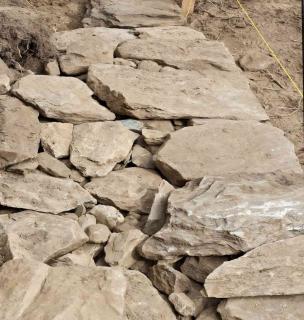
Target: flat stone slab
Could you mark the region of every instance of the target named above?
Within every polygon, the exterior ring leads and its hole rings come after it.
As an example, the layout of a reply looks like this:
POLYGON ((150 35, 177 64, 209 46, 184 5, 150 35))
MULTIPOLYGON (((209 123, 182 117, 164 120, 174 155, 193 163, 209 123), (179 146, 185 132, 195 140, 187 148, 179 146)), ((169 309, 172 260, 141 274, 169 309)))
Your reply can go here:
POLYGON ((222 75, 212 71, 207 71, 205 76, 193 71, 171 69, 163 72, 153 72, 117 65, 112 66, 99 64, 90 66, 88 76, 88 85, 102 101, 106 101, 108 107, 115 113, 142 119, 188 119, 198 117, 208 118, 241 119, 268 120, 268 117, 256 98, 250 90, 248 85, 242 78, 240 73, 227 72, 222 75))
POLYGON ((120 2, 109 0, 90 0, 91 9, 89 12, 88 17, 83 20, 84 26, 98 26, 121 27, 140 27, 157 26, 178 25, 182 24, 181 11, 175 0, 132 0, 118 1, 120 2))
POLYGON ((295 153, 293 144, 285 137, 283 131, 270 125, 252 121, 239 121, 209 120, 203 125, 184 128, 175 132, 170 134, 170 138, 163 145, 157 154, 155 160, 156 165, 167 179, 172 183, 177 185, 181 185, 190 180, 201 178, 207 175, 226 175, 236 173, 264 173, 277 171, 303 173, 295 153))
POLYGON ((296 295, 304 293, 304 236, 302 235, 297 237, 266 244, 254 249, 238 259, 232 260, 223 264, 207 277, 205 284, 205 289, 209 297, 225 298, 238 297, 265 296, 275 296, 296 295))
POLYGON ((37 156, 40 139, 40 124, 38 118, 38 112, 30 107, 25 106, 21 101, 15 98, 7 96, 1 96, 0 99, 0 168, 4 168, 10 165, 16 164, 35 157, 37 156))
POLYGON ((167 224, 157 233, 145 242, 141 250, 144 256, 150 259, 162 259, 170 257, 187 255, 194 256, 208 256, 231 255, 246 252, 267 243, 304 234, 303 226, 304 222, 303 212, 304 208, 304 180, 302 175, 293 175, 285 176, 281 174, 253 175, 244 174, 225 177, 204 177, 201 182, 194 182, 183 188, 172 192, 169 198, 168 207, 169 218, 167 224))
POLYGON ((126 160, 132 148, 134 141, 139 135, 129 130, 118 121, 108 121, 106 122, 100 122, 81 124, 74 127, 72 144, 71 145, 71 154, 70 159, 72 164, 81 171, 84 176, 94 176, 92 177, 104 176, 113 170, 116 164, 126 160))
POLYGON ((85 122, 96 121, 115 120, 115 115, 106 108, 102 106, 92 98, 93 92, 88 88, 86 84, 77 78, 41 75, 30 75, 20 79, 13 87, 13 93, 24 101, 34 106, 45 117, 57 120, 63 122, 67 122, 76 124, 85 122))
POLYGON ((0 172, 0 203, 1 205, 15 208, 26 209, 56 214, 74 209, 83 204, 95 204, 96 200, 85 190, 78 184, 72 180, 52 177, 45 174, 36 172, 20 175, 2 171, 4 172, 0 172))
POLYGON ((8 236, 8 243, 13 259, 20 258, 32 259, 43 262, 47 262, 51 259, 55 258, 75 250, 89 240, 76 221, 66 218, 49 214, 32 211, 24 211, 8 215, 0 215, 0 221, 5 227, 6 232, 8 236))

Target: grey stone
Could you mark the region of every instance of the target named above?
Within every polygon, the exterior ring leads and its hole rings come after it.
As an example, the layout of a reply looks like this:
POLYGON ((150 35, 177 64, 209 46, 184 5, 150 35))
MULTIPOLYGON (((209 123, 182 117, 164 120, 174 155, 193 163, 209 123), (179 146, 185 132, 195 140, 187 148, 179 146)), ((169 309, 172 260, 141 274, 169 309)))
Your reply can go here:
POLYGON ((121 120, 117 121, 119 122, 125 126, 128 129, 137 133, 141 133, 142 129, 143 129, 143 125, 142 121, 137 120, 133 119, 123 119, 125 120, 121 120))

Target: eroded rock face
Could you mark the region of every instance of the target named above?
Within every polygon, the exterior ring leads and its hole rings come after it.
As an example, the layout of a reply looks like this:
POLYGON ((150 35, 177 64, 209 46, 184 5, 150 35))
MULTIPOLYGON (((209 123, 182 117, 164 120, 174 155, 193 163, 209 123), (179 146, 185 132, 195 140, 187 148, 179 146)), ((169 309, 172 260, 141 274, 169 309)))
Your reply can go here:
POLYGON ((8 237, 3 225, 0 222, 0 266, 3 266, 1 265, 12 257, 11 254, 8 243, 8 237))
POLYGON ((0 168, 4 168, 11 165, 36 157, 38 152, 40 137, 40 126, 38 118, 38 112, 31 108, 26 106, 19 100, 15 98, 7 96, 2 96, 0 99, 0 168))
POLYGON ((265 243, 296 236, 303 233, 303 201, 304 183, 302 175, 292 175, 286 176, 278 173, 263 175, 234 175, 226 177, 206 177, 200 182, 192 182, 185 188, 174 191, 169 198, 168 210, 169 220, 162 229, 144 243, 142 250, 144 256, 153 259, 184 255, 196 256, 227 255, 248 251, 265 243))
POLYGON ((85 190, 80 185, 69 179, 62 179, 49 176, 42 173, 35 172, 26 174, 25 176, 7 172, 0 172, 0 205, 16 208, 26 209, 56 214, 74 209, 83 204, 95 204, 96 200, 85 190))
POLYGON ((266 244, 254 249, 243 256, 239 258, 225 263, 208 276, 205 282, 205 288, 209 297, 219 297, 223 298, 280 295, 295 295, 304 293, 304 282, 303 278, 304 268, 304 236, 302 235, 297 237, 266 244))
POLYGON ((41 114, 45 117, 58 120, 62 122, 67 122, 76 124, 85 122, 111 120, 114 120, 115 115, 98 103, 91 97, 93 93, 82 81, 76 78, 68 77, 49 76, 41 75, 30 75, 20 79, 13 87, 13 93, 21 99, 37 108, 41 114))
POLYGON ((104 176, 111 172, 117 163, 124 161, 128 156, 132 148, 134 142, 138 135, 135 133, 125 128, 121 123, 109 121, 107 122, 103 122, 87 123, 75 126, 73 133, 73 138, 71 146, 71 154, 70 159, 73 165, 79 169, 84 176, 104 176))
POLYGON ((38 160, 39 168, 44 172, 52 176, 62 178, 69 178, 71 175, 71 171, 64 163, 48 154, 47 152, 43 152, 39 153, 37 158, 38 160))

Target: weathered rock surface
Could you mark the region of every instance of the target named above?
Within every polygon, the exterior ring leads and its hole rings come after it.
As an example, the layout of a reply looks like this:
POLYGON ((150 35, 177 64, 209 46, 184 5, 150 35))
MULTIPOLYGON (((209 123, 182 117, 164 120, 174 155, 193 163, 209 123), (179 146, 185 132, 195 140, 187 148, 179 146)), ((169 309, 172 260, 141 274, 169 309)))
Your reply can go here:
POLYGON ((124 161, 128 156, 132 148, 134 142, 138 135, 135 133, 125 128, 121 123, 109 121, 107 122, 100 122, 80 124, 74 127, 72 144, 71 145, 71 153, 70 160, 74 166, 80 170, 84 176, 104 176, 111 172, 117 163, 124 161))
POLYGON ((151 72, 118 65, 112 66, 99 64, 90 66, 88 76, 88 85, 102 101, 106 101, 109 108, 115 113, 134 117, 140 119, 178 119, 183 118, 187 119, 196 117, 215 118, 267 120, 268 117, 240 74, 226 72, 224 75, 211 71, 203 76, 199 72, 183 70, 175 70, 168 72, 151 72))
POLYGON ((91 226, 97 225, 96 224, 96 217, 90 214, 84 214, 79 217, 78 222, 82 229, 82 230, 87 231, 87 229, 91 226))
POLYGON ((180 12, 180 9, 174 0, 143 0, 145 1, 137 0, 127 0, 123 2, 114 2, 111 0, 105 0, 101 1, 95 0, 91 0, 91 9, 87 17, 83 21, 84 26, 98 26, 121 27, 137 27, 160 26, 177 25, 182 24, 182 20, 180 12))
POLYGON ((208 296, 225 298, 234 297, 264 296, 279 295, 295 295, 304 293, 304 282, 303 278, 304 270, 304 236, 302 235, 297 237, 266 244, 254 249, 243 256, 239 258, 225 263, 208 276, 205 282, 205 288, 208 296))
POLYGON ((71 171, 64 163, 48 154, 47 152, 43 152, 39 153, 37 158, 38 160, 39 168, 46 173, 52 176, 62 178, 69 178, 71 174, 71 171))
POLYGON ((153 169, 155 168, 153 158, 153 156, 151 152, 141 146, 137 144, 133 147, 131 157, 132 161, 136 166, 147 169, 153 169))
POLYGON ((26 174, 36 170, 37 169, 39 164, 38 163, 37 158, 32 159, 26 160, 24 161, 10 166, 6 168, 6 171, 12 172, 20 174, 26 174))
POLYGON ((270 125, 252 121, 238 121, 210 120, 203 125, 185 128, 170 134, 170 138, 166 142, 159 151, 155 159, 156 165, 172 184, 181 185, 187 181, 204 177, 206 175, 224 175, 244 172, 249 173, 265 173, 280 170, 284 172, 290 172, 303 173, 294 151, 294 146, 285 137, 283 131, 270 125), (187 155, 187 161, 184 159, 187 155))
MULTIPOLYGON (((223 320, 274 320, 272 319, 281 320, 285 320, 289 319, 294 320, 301 320, 304 312, 304 295, 298 295, 296 296, 283 296, 263 297, 241 298, 228 299, 227 301, 221 303, 218 308, 218 312, 220 313, 223 320)), ((199 320, 205 320, 205 318, 199 318, 199 320)), ((213 318, 209 319, 213 320, 213 318)))
MULTIPOLYGON (((0 219, 0 266, 8 260, 12 258, 12 257, 8 243, 8 237, 7 233, 4 228, 0 219)), ((1 215, 2 217, 2 214, 1 215)))
POLYGON ((72 251, 83 245, 89 239, 81 229, 76 221, 62 217, 49 214, 32 211, 24 211, 8 215, 0 215, 0 222, 4 225, 8 238, 8 244, 13 259, 20 258, 32 259, 43 262, 47 262, 52 259, 72 251))
POLYGON ((48 122, 50 123, 41 123, 41 142, 43 149, 49 153, 56 158, 61 158, 68 157, 70 153, 69 149, 72 141, 73 129, 73 125, 69 123, 48 122))
POLYGON ((10 86, 10 79, 8 75, 4 74, 0 74, 0 95, 3 95, 10 91, 11 87, 10 86))
POLYGON ((48 75, 55 76, 59 76, 61 73, 57 60, 52 60, 48 62, 45 67, 45 71, 48 75))
POLYGON ((121 232, 128 231, 136 229, 142 231, 146 223, 147 219, 147 215, 143 215, 142 213, 133 212, 129 212, 127 216, 124 218, 124 222, 117 225, 114 229, 115 232, 121 232))
POLYGON ((96 197, 100 203, 104 204, 113 205, 122 210, 131 211, 137 211, 149 214, 155 194, 162 179, 153 171, 140 168, 127 168, 125 169, 111 172, 107 176, 100 178, 95 178, 89 183, 85 185, 86 190, 96 197))
POLYGON ((36 157, 38 152, 40 137, 40 127, 38 117, 38 112, 29 107, 25 106, 20 100, 7 96, 0 97, 0 169, 23 161, 29 159, 36 157))
POLYGON ((105 244, 108 240, 110 236, 111 233, 109 229, 106 225, 100 224, 95 224, 97 225, 92 225, 88 227, 86 231, 89 238, 89 240, 91 243, 100 244, 105 244))
POLYGON ((76 124, 86 122, 95 121, 114 120, 115 115, 107 109, 98 103, 92 98, 93 92, 80 80, 76 78, 40 75, 30 75, 20 79, 13 87, 13 93, 21 99, 37 108, 42 115, 48 118, 56 119, 62 122, 67 122, 76 124))
POLYGON ((180 315, 185 316, 194 316, 195 312, 195 305, 191 299, 184 293, 182 292, 178 292, 180 293, 174 293, 170 294, 169 299, 169 301, 173 304, 175 309, 180 315))
POLYGON ((248 52, 239 59, 239 63, 242 69, 246 71, 259 71, 267 69, 270 65, 272 65, 275 61, 272 57, 263 53, 259 52, 256 50, 251 50, 248 52))
POLYGON ((105 225, 111 230, 116 227, 117 224, 120 224, 124 222, 124 217, 115 207, 103 205, 98 205, 91 209, 90 214, 94 215, 96 217, 97 223, 103 224, 105 225))
MULTIPOLYGON (((196 319, 197 320, 228 320, 230 319, 221 318, 216 309, 216 307, 212 306, 203 310, 196 319)), ((255 319, 258 320, 263 320, 261 319, 255 319)), ((233 320, 235 319, 231 319, 229 320, 233 320)), ((244 320, 246 319, 241 319, 244 320)))
POLYGON ((163 144, 168 134, 161 131, 149 129, 143 129, 142 132, 143 137, 146 144, 148 145, 157 146, 163 144))
POLYGON ((49 176, 42 173, 35 172, 27 174, 23 176, 17 174, 6 172, 0 172, 0 204, 4 206, 52 213, 56 214, 74 209, 81 204, 95 204, 96 200, 85 190, 80 185, 69 179, 62 179, 49 176))
POLYGON ((248 251, 263 244, 303 234, 303 204, 304 181, 302 175, 291 175, 287 176, 282 174, 248 175, 243 174, 224 177, 206 177, 200 182, 192 182, 185 188, 174 191, 169 198, 168 210, 169 220, 162 229, 144 243, 142 250, 145 257, 155 259, 183 255, 198 256, 221 255, 228 255, 248 251))

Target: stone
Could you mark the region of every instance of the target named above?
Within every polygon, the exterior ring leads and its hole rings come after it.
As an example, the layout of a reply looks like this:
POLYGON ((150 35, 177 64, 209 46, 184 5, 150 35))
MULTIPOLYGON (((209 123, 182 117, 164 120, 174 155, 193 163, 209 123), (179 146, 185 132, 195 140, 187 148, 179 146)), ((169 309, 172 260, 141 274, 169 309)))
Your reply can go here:
POLYGON ((90 214, 83 214, 78 218, 78 222, 83 231, 87 231, 87 229, 91 226, 97 225, 96 224, 96 220, 95 216, 94 216, 90 214))
POLYGON ((78 217, 77 214, 69 212, 65 213, 61 213, 60 216, 76 221, 78 221, 78 217))
POLYGON ((120 224, 124 222, 124 217, 115 207, 103 205, 98 205, 96 206, 90 210, 90 214, 94 215, 96 218, 97 223, 103 224, 107 226, 110 230, 113 230, 116 226, 116 225, 120 224))
POLYGON ((127 129, 120 123, 108 121, 106 122, 100 122, 80 124, 74 127, 72 144, 70 150, 71 153, 70 158, 71 163, 85 176, 98 177, 105 176, 113 170, 116 164, 126 160, 132 148, 134 142, 138 136, 137 134, 127 129))
POLYGON ((155 168, 153 158, 153 156, 151 152, 137 144, 133 146, 132 153, 132 163, 139 167, 147 169, 153 169, 155 168))
POLYGON ((145 213, 149 213, 152 205, 155 194, 157 191, 158 187, 162 180, 154 171, 140 168, 133 167, 109 173, 107 176, 100 178, 94 178, 92 181, 85 185, 86 190, 96 197, 100 203, 108 205, 113 205, 121 210, 142 212, 145 213))
POLYGON ((105 248, 105 261, 111 266, 121 266, 126 268, 130 268, 139 258, 136 252, 136 248, 147 238, 140 230, 133 229, 135 230, 126 231, 121 233, 112 233, 108 242, 105 248))
POLYGON ((95 224, 97 225, 92 225, 87 228, 86 232, 89 238, 89 242, 97 244, 105 244, 108 240, 110 236, 111 233, 109 229, 106 225, 100 224, 95 224))
POLYGON ((10 70, 9 68, 4 61, 0 58, 0 74, 4 74, 8 75, 10 74, 10 70))
POLYGON ((161 70, 161 66, 156 62, 148 60, 143 60, 145 61, 140 61, 138 65, 138 69, 143 70, 145 70, 151 72, 159 72, 161 70))
POLYGON ((259 52, 256 50, 251 50, 248 52, 239 59, 239 63, 242 69, 246 71, 262 71, 266 69, 273 64, 275 60, 270 56, 263 53, 259 52))
MULTIPOLYGON (((8 237, 7 233, 2 224, 0 219, 0 267, 7 261, 11 259, 12 257, 8 242, 8 237)), ((2 215, 2 214, 1 213, 0 217, 1 219, 2 215)))
POLYGON ((207 70, 203 76, 197 71, 179 70, 164 72, 152 72, 124 66, 98 64, 90 66, 88 74, 88 84, 99 99, 106 102, 109 109, 119 115, 130 116, 139 119, 186 119, 198 117, 244 120, 267 120, 268 117, 256 98, 250 90, 248 83, 242 76, 241 71, 229 72, 219 74, 213 70, 207 70))
POLYGON ((127 216, 124 218, 124 222, 117 225, 114 229, 115 232, 123 232, 132 230, 136 229, 137 230, 143 231, 143 229, 145 225, 147 220, 147 216, 140 213, 134 212, 129 212, 127 216))
POLYGON ((8 75, 4 74, 0 74, 0 95, 3 95, 9 92, 11 87, 10 86, 10 79, 8 75))
POLYGON ((29 107, 25 106, 20 100, 7 96, 1 96, 0 101, 0 168, 4 168, 10 165, 16 164, 36 157, 38 152, 40 137, 40 126, 38 118, 38 112, 29 107))
MULTIPOLYGON (((242 320, 284 320, 291 319, 298 320, 302 319, 304 310, 304 295, 298 295, 294 296, 278 296, 243 298, 239 298, 229 299, 221 303, 218 308, 218 312, 220 313, 223 320, 233 320, 237 319, 242 320)), ((200 318, 197 320, 216 320, 220 318, 200 318)))
POLYGON ((53 157, 46 152, 41 152, 43 153, 39 153, 37 157, 38 161, 39 167, 42 171, 52 176, 62 178, 69 178, 71 174, 71 170, 62 162, 53 157))
POLYGON ((283 131, 270 125, 253 121, 239 121, 211 120, 204 125, 189 127, 182 129, 170 134, 169 138, 164 144, 155 157, 155 164, 166 178, 173 184, 181 186, 187 181, 201 178, 207 175, 225 175, 244 172, 249 173, 263 173, 279 171, 301 173, 303 172, 296 157, 293 144, 285 137, 283 131), (188 143, 193 140, 197 143, 188 143), (187 155, 187 161, 184 160, 187 155))
POLYGON ((118 122, 119 122, 123 125, 128 129, 137 133, 141 133, 142 129, 143 129, 143 125, 142 121, 137 120, 133 119, 125 119, 121 120, 118 120, 118 122))
POLYGON ((127 0, 121 3, 117 3, 110 0, 105 0, 101 1, 91 0, 91 8, 88 12, 87 16, 83 21, 84 27, 91 26, 128 27, 151 27, 158 26, 181 25, 183 22, 181 16, 181 11, 177 4, 174 0, 155 0, 152 2, 148 0, 141 1, 137 0, 127 0))
POLYGON ((81 229, 76 221, 62 217, 49 214, 32 211, 23 211, 8 215, 1 215, 0 220, 4 226, 7 234, 10 251, 13 259, 23 258, 46 262, 72 251, 83 245, 89 239, 81 229))
POLYGON ((207 176, 200 181, 190 183, 184 188, 172 192, 168 201, 168 221, 162 229, 143 244, 142 251, 144 256, 149 259, 157 259, 166 257, 187 255, 191 256, 232 255, 251 250, 264 244, 287 238, 291 238, 303 233, 303 198, 304 186, 303 175, 285 175, 281 173, 250 175, 245 174, 216 177, 207 176))
POLYGON ((45 70, 48 75, 55 76, 59 76, 61 73, 57 60, 54 60, 50 61, 46 64, 45 69, 45 70))
MULTIPOLYGON (((197 320, 221 320, 221 319, 214 306, 210 306, 202 311, 196 319, 197 320)), ((261 319, 255 319, 258 320, 263 320, 261 319)), ((224 316, 223 319, 225 320, 224 316)), ((228 320, 227 318, 226 320, 228 320)), ((232 318, 231 320, 233 320, 232 318)))
POLYGON ((132 60, 128 60, 120 58, 114 58, 114 64, 117 65, 123 65, 135 68, 137 68, 137 64, 133 61, 132 60))
POLYGON ((304 265, 304 235, 292 238, 265 244, 247 253, 243 256, 234 260, 224 263, 208 276, 205 282, 205 289, 209 297, 227 298, 234 297, 268 296, 277 295, 292 295, 303 294, 304 290, 304 282, 302 277, 304 265))
POLYGON ((181 292, 179 293, 173 293, 169 295, 169 301, 173 304, 176 311, 180 314, 184 316, 194 316, 195 312, 195 306, 193 302, 185 293, 181 292))
POLYGON ((6 168, 6 171, 12 172, 20 174, 26 174, 36 170, 37 169, 39 164, 38 163, 37 159, 30 159, 10 166, 6 168))
POLYGON ((0 203, 1 205, 15 208, 26 209, 50 213, 56 214, 72 210, 81 204, 95 204, 96 200, 85 190, 80 185, 69 179, 62 179, 49 176, 42 173, 35 172, 24 175, 25 176, 7 172, 0 172, 0 203))
POLYGON ((1 305, 0 316, 2 320, 22 319, 26 320, 35 319, 51 320, 56 318, 73 319, 101 319, 122 320, 125 306, 125 297, 127 285, 127 280, 123 273, 120 269, 114 268, 96 267, 86 268, 78 266, 62 267, 50 267, 44 264, 31 260, 16 259, 8 262, 0 269, 0 281, 3 284, 0 289, 0 301, 1 305))
POLYGON ((147 129, 143 129, 142 132, 143 137, 145 142, 147 145, 158 146, 163 144, 168 134, 157 130, 147 129))
POLYGON ((165 133, 167 133, 167 134, 174 131, 174 127, 171 121, 169 120, 142 120, 144 128, 158 131, 165 133))
POLYGON ((92 98, 93 93, 84 82, 76 78, 41 75, 30 75, 20 79, 14 86, 12 90, 13 93, 24 101, 34 106, 45 118, 55 119, 61 122, 66 122, 76 124, 85 122, 98 121, 113 120, 115 119, 115 115, 92 98))
POLYGON ((44 150, 56 158, 64 158, 69 156, 70 152, 70 145, 72 141, 73 129, 73 125, 69 123, 50 122, 46 123, 41 123, 41 143, 44 150))

